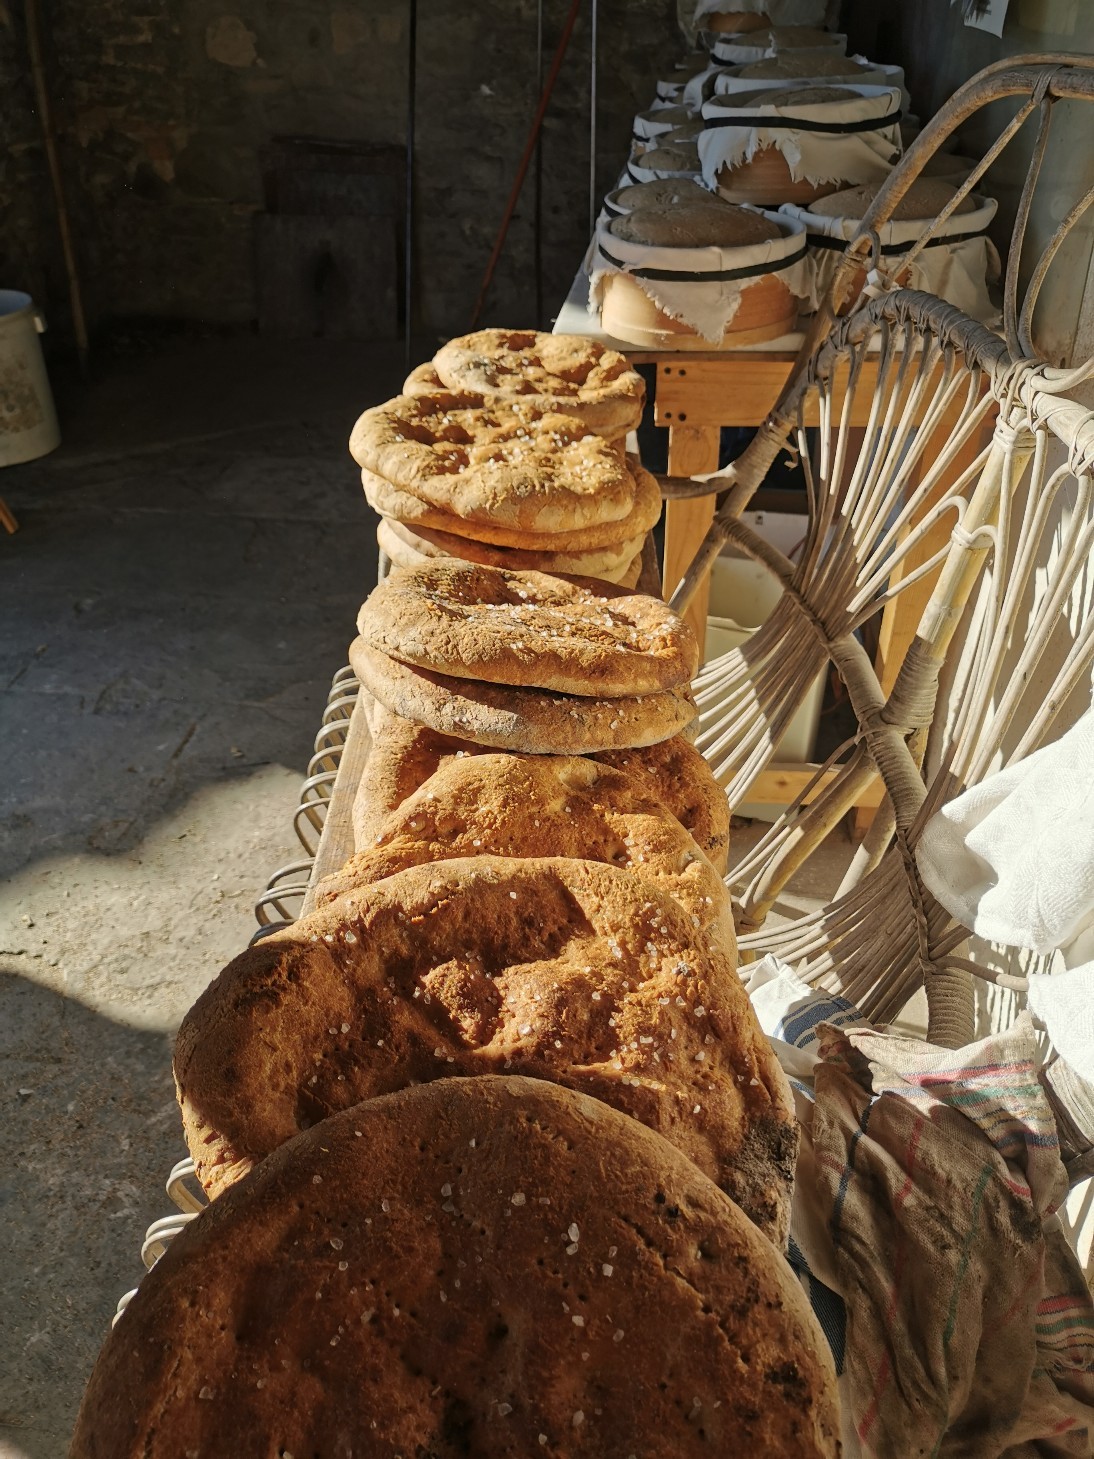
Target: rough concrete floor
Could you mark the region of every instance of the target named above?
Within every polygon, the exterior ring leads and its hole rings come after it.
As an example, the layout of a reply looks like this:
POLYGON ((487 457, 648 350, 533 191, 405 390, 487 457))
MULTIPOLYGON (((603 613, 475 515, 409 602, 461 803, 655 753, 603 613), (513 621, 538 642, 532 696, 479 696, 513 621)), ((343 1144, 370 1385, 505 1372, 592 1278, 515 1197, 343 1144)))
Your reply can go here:
POLYGON ((252 903, 273 869, 299 855, 290 819, 333 672, 343 665, 357 607, 375 579, 374 523, 344 445, 358 410, 395 392, 403 375, 399 348, 307 347, 239 339, 171 347, 163 353, 99 362, 93 382, 61 395, 64 447, 41 462, 0 471, 0 489, 23 524, 16 537, 0 536, 0 1128, 0 1457, 54 1459, 65 1451, 82 1388, 120 1295, 136 1283, 144 1227, 170 1210, 162 1183, 183 1148, 170 1077, 170 1034, 208 979, 255 931, 252 903))
MULTIPOLYGON (((0 472, 0 489, 22 520, 20 534, 0 540, 0 1249, 0 1459, 53 1459, 64 1452, 87 1375, 119 1298, 140 1276, 139 1247, 147 1224, 171 1211, 162 1183, 184 1148, 170 1078, 170 1037, 190 1002, 254 932, 253 900, 274 869, 299 855, 290 820, 333 672, 343 664, 356 610, 375 578, 374 524, 344 444, 358 410, 393 393, 404 375, 398 349, 283 345, 231 339, 98 363, 94 382, 61 395, 65 446, 45 461, 0 472)), ((838 884, 846 853, 841 847, 787 898, 787 911, 811 907, 838 884)), ((740 831, 738 849, 763 830, 740 831)))

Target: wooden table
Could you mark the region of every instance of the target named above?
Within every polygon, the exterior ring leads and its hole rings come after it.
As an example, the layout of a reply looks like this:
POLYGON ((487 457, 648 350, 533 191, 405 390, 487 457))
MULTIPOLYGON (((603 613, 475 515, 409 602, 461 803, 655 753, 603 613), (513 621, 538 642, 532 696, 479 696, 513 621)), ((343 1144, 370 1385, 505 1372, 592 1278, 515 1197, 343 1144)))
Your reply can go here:
MULTIPOLYGON (((606 335, 588 309, 588 278, 580 271, 554 324, 555 332, 582 335, 618 350, 634 363, 656 367, 655 423, 668 429, 668 470, 671 475, 694 476, 714 472, 718 467, 720 432, 723 426, 758 427, 766 419, 787 381, 803 338, 800 332, 766 343, 719 351, 648 352, 606 335)), ((938 575, 934 572, 914 583, 883 609, 876 666, 883 691, 891 689, 938 575)), ((706 534, 716 508, 714 496, 667 502, 662 576, 667 598, 676 589, 706 534)), ((786 805, 802 791, 818 767, 811 765, 774 764, 760 775, 748 799, 772 805, 786 805)), ((899 569, 902 577, 936 552, 949 538, 951 525, 943 520, 899 569)), ((705 639, 710 582, 698 591, 685 615, 702 643, 705 639)), ((850 425, 866 426, 872 392, 859 388, 850 425)), ((945 437, 939 429, 920 460, 919 473, 928 472, 945 437)), ((981 443, 973 441, 955 464, 958 473, 974 459, 981 443)), ((880 800, 880 787, 876 782, 860 806, 870 814, 880 800)), ((863 367, 862 384, 871 384, 870 362, 863 367)), ((816 415, 806 412, 806 424, 818 424, 816 415)), ((812 794, 819 794, 825 782, 820 782, 812 794)))

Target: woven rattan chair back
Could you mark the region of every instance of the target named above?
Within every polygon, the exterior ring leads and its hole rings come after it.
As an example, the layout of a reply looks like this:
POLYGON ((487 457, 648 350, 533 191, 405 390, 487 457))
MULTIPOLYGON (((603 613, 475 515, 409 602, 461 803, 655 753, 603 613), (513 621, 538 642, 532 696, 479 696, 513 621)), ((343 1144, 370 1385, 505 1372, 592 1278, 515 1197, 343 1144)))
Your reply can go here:
MULTIPOLYGON (((831 664, 842 680, 858 726, 800 799, 730 871, 745 957, 774 951, 819 985, 842 993, 874 1019, 891 1020, 919 987, 926 986, 931 1040, 956 1047, 974 1037, 978 979, 1021 989, 1023 978, 968 959, 965 933, 929 895, 918 877, 914 849, 927 817, 963 789, 1050 739, 1090 701, 1094 630, 1091 553, 1094 548, 1094 416, 1079 400, 1092 367, 1054 368, 1034 348, 1036 303, 1049 266, 1094 195, 1080 196, 1035 260, 1024 255, 1028 223, 1058 100, 1094 100, 1094 59, 1043 56, 1009 62, 975 76, 917 138, 872 205, 845 256, 777 406, 743 456, 709 485, 722 493, 710 532, 672 602, 686 607, 714 558, 727 544, 765 566, 784 590, 774 614, 745 645, 707 664, 697 682, 701 747, 733 803, 743 802, 817 673, 831 664), (977 110, 1005 98, 1018 98, 1015 114, 941 218, 948 216, 1030 117, 1040 118, 1032 159, 1018 206, 1004 284, 1003 332, 995 333, 933 296, 890 286, 876 233, 928 159, 977 110), (885 788, 882 804, 834 901, 819 912, 774 928, 764 919, 788 881, 861 798, 876 776, 885 788), (793 563, 757 537, 740 518, 778 454, 798 449, 807 481, 809 528, 804 548, 793 563), (890 693, 884 693, 860 633, 891 599, 927 577, 934 587, 890 693), (870 288, 845 314, 852 281, 870 270, 870 288)), ((938 222, 915 245, 927 247, 938 222)))

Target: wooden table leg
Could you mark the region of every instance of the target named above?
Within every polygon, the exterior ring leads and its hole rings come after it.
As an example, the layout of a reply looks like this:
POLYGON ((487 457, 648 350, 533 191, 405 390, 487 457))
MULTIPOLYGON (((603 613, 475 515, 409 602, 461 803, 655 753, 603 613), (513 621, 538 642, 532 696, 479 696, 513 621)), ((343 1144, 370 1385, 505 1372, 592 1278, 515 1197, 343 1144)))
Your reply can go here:
MULTIPOLYGON (((905 589, 882 610, 876 666, 880 687, 887 694, 891 691, 908 650, 915 637, 923 611, 929 601, 942 565, 905 589)), ((897 584, 948 543, 954 524, 954 517, 948 514, 940 519, 894 571, 893 584, 897 584)), ((952 481, 970 466, 984 447, 984 434, 978 434, 965 443, 955 455, 952 468, 923 503, 911 526, 921 519, 945 492, 952 481)), ((930 470, 948 436, 940 430, 925 449, 917 470, 917 481, 930 470)), ((874 808, 860 807, 855 814, 855 833, 864 834, 874 815, 874 808)))
MULTIPOLYGON (((666 505, 663 584, 666 598, 670 597, 680 582, 707 532, 715 510, 715 496, 685 500, 669 501, 666 505)), ((714 472, 718 467, 720 431, 717 427, 672 426, 669 433, 668 470, 671 475, 690 476, 714 472)), ((705 643, 709 593, 709 580, 701 586, 684 616, 696 633, 701 649, 705 643)))

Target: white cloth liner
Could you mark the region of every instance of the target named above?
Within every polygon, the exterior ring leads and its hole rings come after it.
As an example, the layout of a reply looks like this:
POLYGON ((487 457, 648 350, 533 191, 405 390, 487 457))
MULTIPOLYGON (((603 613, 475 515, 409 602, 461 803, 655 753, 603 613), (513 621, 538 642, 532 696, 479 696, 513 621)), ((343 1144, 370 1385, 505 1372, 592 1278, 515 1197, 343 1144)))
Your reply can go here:
POLYGON ((629 242, 610 233, 606 224, 598 228, 592 262, 589 303, 590 313, 599 314, 603 299, 604 282, 612 273, 627 273, 664 313, 683 323, 711 342, 719 343, 738 310, 742 294, 765 275, 776 271, 793 295, 804 299, 808 284, 804 225, 781 214, 755 209, 780 226, 781 236, 755 244, 732 247, 661 248, 629 242), (707 274, 748 268, 760 270, 755 276, 740 280, 652 279, 635 277, 635 271, 648 269, 680 274, 707 274))
POLYGON ((763 103, 748 109, 747 98, 736 92, 732 97, 716 97, 703 105, 702 114, 708 127, 697 140, 705 185, 716 189, 716 176, 722 167, 734 168, 773 146, 783 155, 795 182, 804 179, 816 184, 834 182, 857 184, 879 180, 888 174, 900 153, 898 92, 888 87, 858 85, 848 86, 848 100, 807 104, 763 103), (841 133, 794 128, 795 118, 831 126, 844 122, 858 125, 876 117, 877 128, 841 133), (712 121, 732 118, 736 111, 749 118, 771 118, 770 124, 710 125, 712 121))
POLYGON ((687 69, 691 62, 700 63, 700 72, 709 68, 709 57, 701 50, 696 50, 685 56, 669 74, 659 79, 656 84, 656 96, 653 106, 674 104, 681 101, 683 90, 691 74, 687 69))
POLYGON ((714 13, 730 13, 734 12, 765 13, 774 26, 799 25, 822 26, 826 11, 826 0, 695 0, 694 21, 698 25, 702 17, 714 13))
POLYGON ((965 791, 928 821, 916 851, 917 866, 927 890, 964 926, 989 941, 1046 955, 1057 950, 1067 971, 1030 977, 1029 1005, 1061 1055, 1084 1078, 1094 1081, 1094 708, 1059 739, 965 791))
MULTIPOLYGON (((652 107, 647 109, 647 114, 640 113, 636 114, 633 121, 632 136, 635 141, 646 142, 665 135, 683 123, 664 121, 659 121, 655 115, 658 110, 663 111, 669 109, 667 104, 660 108, 652 107)), ((694 120, 695 115, 691 113, 694 120)))
MULTIPOLYGON (((802 87, 875 85, 898 88, 900 94, 902 111, 906 112, 910 106, 910 98, 906 89, 903 69, 896 64, 874 62, 859 54, 846 58, 870 69, 855 72, 842 79, 837 75, 811 76, 804 67, 801 75, 789 81, 769 78, 741 77, 735 67, 722 68, 713 80, 712 95, 726 95, 792 85, 802 87)), ((802 52, 801 57, 803 62, 815 56, 816 52, 802 52)), ((789 53, 789 58, 793 58, 796 53, 789 53)))
POLYGON ((825 43, 798 46, 780 45, 766 32, 726 33, 703 31, 701 37, 702 43, 710 52, 715 62, 723 66, 744 65, 775 56, 804 57, 846 55, 847 36, 838 32, 829 32, 830 40, 825 43))
POLYGON ((633 158, 628 162, 624 178, 620 186, 657 180, 670 180, 674 179, 700 181, 699 172, 663 170, 643 166, 641 157, 633 158))
MULTIPOLYGON (((914 261, 908 278, 901 286, 921 290, 947 300, 981 323, 994 324, 1000 315, 989 295, 987 283, 999 277, 1000 263, 996 248, 985 233, 999 206, 994 199, 974 195, 975 211, 951 215, 914 261)), ((812 238, 820 237, 845 242, 854 236, 860 220, 815 214, 807 207, 786 203, 778 210, 803 222, 812 238)), ((914 219, 889 221, 879 232, 886 274, 892 275, 899 270, 900 247, 910 248, 926 225, 914 219)), ((813 243, 808 251, 811 271, 810 308, 815 311, 829 288, 843 250, 813 243)))
MULTIPOLYGON (((634 185, 628 181, 606 194, 602 206, 597 222, 597 227, 602 222, 610 221, 614 217, 623 216, 633 210, 619 205, 618 194, 623 191, 625 187, 634 185)), ((693 182, 698 186, 702 186, 701 179, 697 177, 693 178, 689 177, 681 179, 682 184, 693 182)))
POLYGON ((781 53, 786 56, 800 55, 803 65, 803 75, 783 82, 776 78, 740 77, 739 66, 728 66, 714 62, 705 70, 686 79, 676 99, 697 111, 705 101, 714 96, 761 90, 769 90, 792 84, 802 87, 875 85, 899 87, 902 107, 905 111, 911 102, 904 86, 904 73, 900 66, 870 62, 859 54, 847 59, 871 67, 866 71, 851 72, 844 78, 837 76, 810 77, 805 63, 817 55, 815 51, 781 53))

